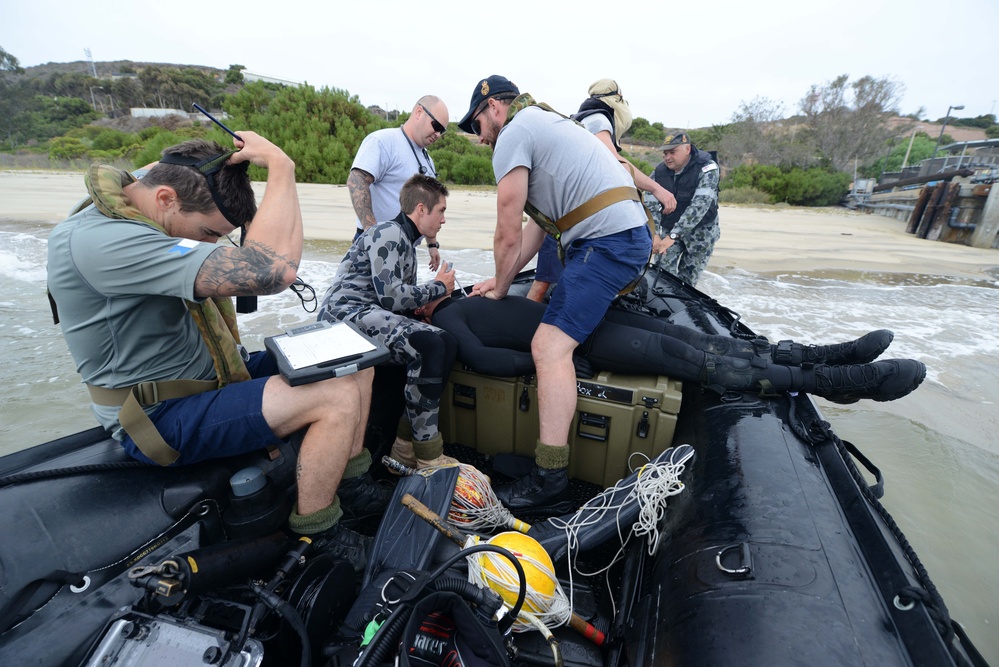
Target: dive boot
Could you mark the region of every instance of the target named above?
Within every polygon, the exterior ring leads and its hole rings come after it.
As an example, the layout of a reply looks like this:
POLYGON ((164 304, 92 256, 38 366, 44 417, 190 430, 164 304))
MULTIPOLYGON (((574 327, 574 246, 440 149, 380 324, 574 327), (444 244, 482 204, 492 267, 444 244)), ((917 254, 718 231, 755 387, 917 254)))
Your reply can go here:
POLYGON ((784 340, 770 346, 772 359, 776 363, 784 365, 797 366, 804 364, 824 364, 831 365, 866 364, 875 360, 886 350, 893 340, 893 332, 889 330, 875 330, 851 342, 827 345, 805 345, 788 340, 784 340))
POLYGON ((372 478, 370 474, 366 473, 356 477, 342 479, 337 490, 343 513, 340 523, 347 527, 352 528, 366 520, 382 515, 388 506, 394 490, 390 484, 377 481, 372 478))
POLYGON ((535 464, 528 475, 509 484, 495 489, 497 498, 513 513, 531 514, 537 516, 547 516, 563 514, 573 511, 576 506, 570 491, 567 468, 543 468, 535 464))
POLYGON ((814 367, 814 388, 804 389, 833 402, 844 404, 854 403, 861 399, 869 399, 880 402, 895 400, 908 394, 918 387, 925 377, 926 369, 925 364, 914 360, 903 359, 881 361, 869 364, 840 366, 819 365, 814 367))

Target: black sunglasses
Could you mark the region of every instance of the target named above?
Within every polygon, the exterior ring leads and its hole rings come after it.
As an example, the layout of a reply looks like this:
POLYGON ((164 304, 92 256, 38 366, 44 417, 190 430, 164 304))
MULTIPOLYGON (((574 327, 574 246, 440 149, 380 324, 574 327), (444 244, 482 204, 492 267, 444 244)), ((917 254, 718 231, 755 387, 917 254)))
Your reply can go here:
POLYGON ((433 130, 438 133, 442 134, 446 132, 446 126, 442 125, 433 115, 423 104, 419 104, 419 105, 431 119, 431 125, 433 130))
POLYGON ((488 103, 491 98, 487 98, 484 102, 483 106, 479 110, 475 112, 470 122, 470 126, 474 135, 479 136, 480 134, 480 126, 477 120, 478 116, 482 114, 488 107, 488 103))

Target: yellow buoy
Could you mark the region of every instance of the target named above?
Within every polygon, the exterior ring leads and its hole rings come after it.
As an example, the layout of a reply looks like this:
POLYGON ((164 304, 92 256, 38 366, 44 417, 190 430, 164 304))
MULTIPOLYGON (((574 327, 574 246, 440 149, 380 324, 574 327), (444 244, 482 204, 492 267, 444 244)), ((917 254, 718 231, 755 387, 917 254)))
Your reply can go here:
MULTIPOLYGON (((556 583, 553 563, 549 555, 536 540, 520 532, 508 531, 499 534, 491 538, 488 543, 509 550, 520 562, 526 574, 527 594, 523 608, 532 613, 543 613, 548 611, 554 598, 556 583)), ((486 583, 490 588, 499 594, 511 608, 516 601, 519 590, 519 578, 513 564, 505 557, 493 552, 481 552, 479 556, 486 583)))

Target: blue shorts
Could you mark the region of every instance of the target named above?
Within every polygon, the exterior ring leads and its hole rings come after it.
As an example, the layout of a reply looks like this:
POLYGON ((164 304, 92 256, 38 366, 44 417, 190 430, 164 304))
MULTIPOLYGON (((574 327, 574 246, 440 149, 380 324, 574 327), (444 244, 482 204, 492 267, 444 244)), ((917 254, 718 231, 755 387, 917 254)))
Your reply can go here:
MULTIPOLYGON (((267 447, 280 441, 267 424, 262 414, 262 398, 264 387, 270 376, 277 373, 277 364, 268 352, 253 352, 246 366, 253 379, 231 384, 221 389, 163 402, 149 417, 167 444, 180 452, 180 457, 173 465, 185 465, 204 460, 232 456, 267 447)), ((135 459, 156 465, 140 451, 129 436, 120 443, 127 453, 135 459)))
POLYGON ((563 267, 561 262, 558 257, 557 243, 553 237, 547 234, 537 256, 535 279, 542 282, 554 283, 558 282, 563 272, 563 267))
POLYGON ((643 226, 598 238, 576 239, 566 250, 566 263, 562 277, 552 295, 542 321, 559 329, 581 343, 594 331, 619 291, 640 275, 649 259, 651 248, 651 238, 648 226, 643 226))

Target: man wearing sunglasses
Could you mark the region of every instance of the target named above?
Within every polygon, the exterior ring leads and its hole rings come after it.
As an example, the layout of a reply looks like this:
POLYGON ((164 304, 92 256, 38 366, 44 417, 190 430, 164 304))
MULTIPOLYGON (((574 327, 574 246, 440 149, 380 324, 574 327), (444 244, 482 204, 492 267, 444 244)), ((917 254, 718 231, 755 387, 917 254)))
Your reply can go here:
POLYGON ((556 514, 572 510, 573 504, 568 484, 568 433, 576 408, 576 380, 572 357, 574 349, 594 331, 616 294, 637 282, 650 256, 652 243, 646 213, 632 178, 600 140, 580 125, 540 105, 505 77, 493 75, 476 83, 468 111, 458 126, 493 148, 493 167, 497 182, 497 223, 494 241, 495 276, 475 286, 473 293, 496 299, 505 298, 516 274, 537 254, 546 232, 556 237, 565 260, 564 270, 530 346, 537 370, 541 433, 535 451, 535 465, 528 476, 496 491, 498 498, 512 511, 541 509, 556 514), (525 211, 537 224, 521 224, 525 211))
MULTIPOLYGON (((399 215, 399 197, 403 186, 412 175, 419 174, 437 178, 437 170, 426 148, 439 139, 446 130, 448 119, 448 108, 441 99, 431 94, 420 98, 413 108, 410 116, 400 128, 388 128, 373 132, 364 139, 354 159, 347 181, 353 207, 357 216, 355 239, 365 230, 382 221, 393 219, 399 215)), ((435 237, 427 237, 427 244, 430 254, 430 269, 437 270, 440 266, 439 244, 435 237)))
POLYGON ((211 141, 193 140, 165 149, 161 160, 137 177, 109 166, 94 164, 85 178, 90 198, 53 230, 48 243, 48 287, 70 351, 89 390, 96 418, 131 457, 154 465, 177 466, 264 449, 294 435, 301 438, 298 456, 297 503, 288 521, 292 532, 313 536, 314 547, 341 557, 363 571, 369 542, 339 522, 346 512, 349 519, 373 497, 362 475, 371 459, 362 447, 371 393, 372 370, 292 388, 277 372, 275 361, 265 352, 248 353, 239 346, 231 297, 280 293, 295 280, 303 248, 302 218, 296 190, 294 162, 275 145, 251 131, 240 131, 232 152, 211 141), (266 192, 258 208, 246 170, 250 163, 267 169, 266 192), (246 227, 242 245, 215 243, 241 226, 246 227))

